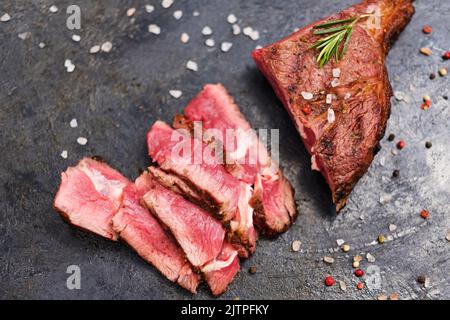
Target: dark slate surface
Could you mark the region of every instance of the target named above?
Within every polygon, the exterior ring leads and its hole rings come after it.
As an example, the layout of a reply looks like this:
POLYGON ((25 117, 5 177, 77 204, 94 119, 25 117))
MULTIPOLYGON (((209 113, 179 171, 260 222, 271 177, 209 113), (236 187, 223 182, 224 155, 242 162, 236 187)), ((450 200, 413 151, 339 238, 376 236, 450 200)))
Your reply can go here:
POLYGON ((138 169, 150 164, 146 154, 145 133, 156 119, 169 121, 206 82, 222 82, 234 96, 253 126, 263 128, 280 128, 282 164, 288 177, 294 184, 301 214, 296 225, 275 241, 260 240, 256 255, 242 263, 242 271, 222 298, 319 299, 372 299, 382 293, 397 293, 401 299, 450 298, 450 243, 444 239, 450 227, 449 211, 450 205, 449 103, 441 97, 449 93, 449 78, 427 79, 430 73, 449 65, 440 58, 439 49, 450 49, 450 1, 416 1, 417 14, 392 50, 387 62, 394 90, 405 93, 409 102, 394 101, 388 132, 406 140, 407 148, 392 156, 393 143, 383 140, 382 147, 371 168, 354 190, 342 215, 334 216, 327 186, 319 175, 310 171, 309 158, 289 118, 250 58, 250 52, 257 45, 267 44, 310 22, 350 5, 355 1, 304 0, 294 1, 178 1, 169 9, 163 9, 158 2, 152 0, 156 10, 151 15, 144 11, 144 1, 19 1, 5 0, 0 2, 0 13, 9 12, 13 18, 8 23, 0 23, 0 144, 1 148, 0 191, 0 298, 129 299, 210 299, 210 295, 204 286, 195 298, 169 282, 122 243, 112 243, 76 229, 64 223, 52 209, 52 200, 59 183, 59 173, 85 155, 101 155, 113 166, 131 178, 136 178, 138 169), (370 287, 358 292, 351 264, 353 255, 370 252, 377 260, 369 264, 365 258, 361 266, 377 265, 380 269, 381 288, 370 287), (74 2, 82 8, 81 43, 75 43, 70 38, 73 32, 65 28, 65 8, 74 2), (255 42, 243 36, 233 36, 226 18, 229 13, 236 13, 242 27, 249 25, 260 31, 261 39, 255 42), (229 53, 206 48, 200 31, 205 24, 213 28, 215 42, 232 41, 233 47, 229 53), (80 265, 82 275, 81 290, 66 289, 66 270, 69 265, 80 265), (90 46, 111 40, 115 46, 111 53, 94 55, 88 53, 90 46), (329 273, 347 283, 346 293, 337 286, 324 288, 323 277, 329 273), (422 94, 430 94, 434 102, 429 112, 420 111, 422 94), (418 48, 432 45, 436 54, 428 58, 418 55, 418 48), (337 249, 336 239, 343 239, 351 245, 351 251, 346 254, 337 249), (147 25, 154 22, 162 27, 162 34, 158 36, 147 33, 147 25), (64 59, 72 59, 76 66, 74 74, 65 73, 64 59), (199 63, 199 72, 187 71, 185 64, 190 58, 199 63), (430 288, 425 288, 415 280, 423 274, 431 278, 430 288), (432 35, 424 36, 420 30, 426 22, 435 27, 432 35), (185 94, 178 100, 171 98, 167 92, 172 89, 181 89, 185 94), (293 239, 302 241, 302 252, 290 252, 293 239), (127 7, 137 7, 134 24, 125 14, 127 7), (178 38, 184 30, 191 36, 190 44, 182 44, 178 38), (422 208, 431 211, 431 218, 426 222, 418 216, 422 208), (382 233, 389 237, 385 245, 371 243, 382 233), (320 261, 325 254, 334 257, 335 263, 331 267, 320 261), (84 147, 75 143, 78 136, 86 136, 90 141, 84 147), (171 15, 177 8, 184 11, 183 19, 177 21, 171 15), (69 120, 78 118, 79 128, 70 129, 69 120), (19 39, 18 34, 28 31, 32 34, 26 41, 19 39), (53 3, 59 7, 59 13, 50 14, 48 8, 53 3), (259 269, 256 275, 250 275, 245 270, 254 265, 259 269), (379 200, 386 194, 393 198, 383 206, 379 200), (391 179, 393 169, 400 169, 399 179, 391 179), (70 157, 66 161, 59 156, 65 148, 70 157), (434 147, 428 151, 424 145, 429 139, 434 147), (395 232, 388 231, 389 224, 398 225, 395 232), (40 42, 47 44, 43 50, 37 46, 40 42), (200 12, 200 17, 192 17, 195 10, 200 12))

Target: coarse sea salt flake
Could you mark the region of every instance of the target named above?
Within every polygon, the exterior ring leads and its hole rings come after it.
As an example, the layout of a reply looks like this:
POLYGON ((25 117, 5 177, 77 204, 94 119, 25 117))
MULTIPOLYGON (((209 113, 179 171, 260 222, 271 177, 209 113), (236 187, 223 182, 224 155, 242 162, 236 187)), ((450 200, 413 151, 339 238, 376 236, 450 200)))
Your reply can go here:
POLYGON ((335 78, 331 83, 331 85, 333 88, 339 86, 340 84, 340 83, 339 79, 335 78))
POLYGON ((330 122, 330 124, 335 122, 335 114, 333 109, 331 108, 329 108, 327 114, 327 119, 329 124, 330 122))
POLYGON ((7 22, 11 20, 11 16, 7 13, 3 14, 0 18, 0 22, 7 22))
POLYGON ((85 145, 86 145, 88 141, 87 138, 83 137, 78 137, 77 139, 77 143, 84 146, 85 145))
POLYGON ((92 54, 95 54, 99 52, 101 48, 100 47, 99 45, 94 45, 94 46, 90 48, 89 52, 92 54))
POLYGON ((252 40, 256 41, 259 40, 260 36, 259 32, 256 30, 255 30, 251 32, 249 36, 252 40))
POLYGON ((147 13, 152 13, 154 10, 155 9, 153 5, 147 5, 146 4, 145 9, 147 13))
POLYGON ((338 68, 336 68, 332 70, 333 77, 335 78, 339 78, 341 73, 341 70, 338 68))
POLYGON ((213 30, 210 28, 212 27, 206 26, 202 29, 202 34, 206 36, 212 35, 213 34, 213 30))
POLYGON ((195 62, 191 60, 189 60, 186 65, 186 68, 192 71, 198 71, 198 64, 195 62))
POLYGON ((327 94, 326 97, 326 103, 328 104, 332 104, 333 96, 332 94, 327 94))
POLYGON ((169 93, 171 96, 177 99, 181 97, 182 95, 182 91, 178 90, 170 90, 169 93))
POLYGON ((66 70, 68 73, 72 73, 75 69, 75 66, 70 59, 66 59, 65 62, 64 67, 65 65, 66 70))
POLYGON ((205 44, 205 45, 209 47, 213 47, 215 46, 215 42, 214 39, 213 39, 209 38, 211 39, 206 39, 205 44))
POLYGON ((223 52, 227 52, 231 49, 233 44, 230 42, 223 42, 221 45, 221 49, 223 52))
POLYGON ((174 2, 174 0, 163 0, 161 3, 162 7, 166 9, 171 7, 174 2))
POLYGON ((136 12, 136 8, 130 8, 126 11, 128 12, 126 13, 128 17, 132 17, 135 13, 136 12))
POLYGON ((113 47, 113 44, 111 42, 107 41, 108 42, 103 43, 101 47, 101 51, 105 52, 106 53, 107 53, 111 51, 113 47))
POLYGON ((173 17, 177 20, 181 19, 183 15, 183 12, 180 10, 178 10, 173 13, 173 17))
POLYGON ((81 36, 75 34, 73 35, 72 36, 72 40, 75 42, 80 42, 81 38, 81 36))
POLYGON ((148 31, 153 34, 158 35, 161 33, 161 29, 158 25, 154 24, 150 24, 148 27, 148 31))
POLYGON ((241 27, 239 25, 235 24, 233 24, 232 27, 232 31, 233 35, 237 36, 238 35, 241 33, 241 27))
POLYGON ((70 122, 70 126, 71 128, 75 128, 78 127, 78 123, 76 118, 72 119, 70 122))
POLYGON ((187 33, 183 33, 182 32, 181 37, 180 39, 182 43, 188 43, 190 38, 188 34, 187 33))
POLYGON ((227 18, 227 22, 231 24, 235 24, 238 20, 236 16, 233 14, 229 14, 227 18))
POLYGON ((53 13, 57 13, 58 11, 58 7, 54 5, 52 5, 49 9, 50 12, 53 13))
POLYGON ((31 32, 22 32, 24 33, 20 33, 18 36, 21 40, 25 40, 29 38, 31 36, 31 32))
POLYGON ((305 91, 301 92, 302 97, 306 100, 312 100, 314 96, 313 95, 313 94, 309 92, 303 92, 305 91))
POLYGON ((67 159, 68 157, 68 151, 67 150, 63 150, 60 155, 63 159, 67 159))
POLYGON ((252 34, 253 30, 253 28, 251 27, 246 27, 244 28, 243 29, 243 34, 247 36, 250 36, 252 34))

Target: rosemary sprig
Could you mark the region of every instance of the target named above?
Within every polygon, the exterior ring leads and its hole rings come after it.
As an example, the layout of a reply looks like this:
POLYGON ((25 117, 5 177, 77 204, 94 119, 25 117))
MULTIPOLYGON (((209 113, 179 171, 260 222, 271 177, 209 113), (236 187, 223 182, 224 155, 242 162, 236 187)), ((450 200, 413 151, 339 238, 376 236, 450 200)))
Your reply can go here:
POLYGON ((359 20, 370 16, 369 14, 367 15, 363 15, 346 19, 328 21, 322 24, 317 25, 313 27, 314 31, 314 35, 325 35, 325 37, 319 40, 312 45, 309 49, 317 49, 320 51, 317 58, 320 68, 322 68, 334 57, 337 63, 343 58, 347 50, 353 30, 353 28, 359 20), (344 40, 345 40, 344 44, 340 50, 341 46, 344 40))

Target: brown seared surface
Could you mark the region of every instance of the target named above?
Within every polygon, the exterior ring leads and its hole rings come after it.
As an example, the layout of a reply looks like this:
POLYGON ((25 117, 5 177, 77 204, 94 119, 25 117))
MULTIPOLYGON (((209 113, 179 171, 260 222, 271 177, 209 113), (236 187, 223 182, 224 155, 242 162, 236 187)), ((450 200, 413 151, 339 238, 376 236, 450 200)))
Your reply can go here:
POLYGON ((343 19, 367 13, 370 9, 379 8, 381 26, 374 29, 374 19, 363 20, 356 25, 345 57, 338 63, 331 61, 321 70, 316 62, 317 51, 309 48, 319 37, 312 34, 312 27, 320 22, 309 25, 285 39, 259 50, 254 51, 253 56, 258 66, 267 77, 290 114, 303 137, 308 150, 314 155, 320 171, 327 179, 333 194, 333 199, 338 211, 345 205, 346 199, 357 182, 369 167, 378 149, 378 143, 384 134, 387 120, 390 115, 390 106, 391 88, 385 66, 385 56, 395 38, 407 24, 414 12, 411 0, 368 0, 321 21, 343 19), (329 107, 326 103, 326 94, 336 95, 331 106, 337 120, 333 123, 328 123, 327 112, 329 107), (331 71, 338 67, 341 72, 338 86, 332 87, 333 76, 331 71), (302 92, 314 93, 313 100, 304 100, 302 92), (305 106, 311 108, 311 114, 307 115, 302 111, 305 106))

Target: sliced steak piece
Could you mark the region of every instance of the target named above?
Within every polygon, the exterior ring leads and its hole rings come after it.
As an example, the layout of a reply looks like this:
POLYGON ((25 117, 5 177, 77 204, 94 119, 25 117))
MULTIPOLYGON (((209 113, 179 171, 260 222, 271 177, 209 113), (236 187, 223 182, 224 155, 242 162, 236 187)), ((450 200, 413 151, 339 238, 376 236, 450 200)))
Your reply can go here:
POLYGON ((238 255, 237 251, 225 242, 226 231, 220 222, 215 219, 207 212, 190 202, 186 200, 180 195, 170 190, 165 188, 155 181, 154 186, 142 197, 145 204, 172 233, 185 253, 188 260, 203 273, 214 295, 219 295, 223 293, 236 274, 239 270, 238 255))
POLYGON ((194 294, 200 281, 199 275, 193 271, 191 264, 186 260, 184 252, 178 245, 174 238, 163 229, 159 223, 150 213, 148 209, 140 204, 141 198, 150 188, 151 184, 149 183, 150 175, 144 172, 133 184, 128 185, 124 190, 122 206, 112 220, 114 231, 126 242, 145 260, 154 266, 165 276, 170 280, 177 283, 194 294))
POLYGON ((414 12, 411 0, 366 0, 339 13, 305 27, 284 39, 266 47, 253 51, 253 57, 257 65, 267 78, 294 121, 306 147, 312 156, 312 167, 322 173, 330 186, 334 202, 338 211, 343 208, 349 195, 357 182, 368 169, 379 147, 379 140, 383 137, 390 112, 390 98, 392 93, 385 65, 385 58, 392 43, 409 22, 414 12), (333 59, 321 69, 316 61, 317 51, 309 48, 321 37, 313 34, 313 27, 323 22, 348 18, 362 15, 367 13, 375 13, 371 18, 363 19, 355 25, 345 56, 338 63, 333 59))
POLYGON ((78 227, 95 233, 111 240, 117 240, 117 234, 113 231, 111 221, 121 206, 123 190, 130 182, 118 172, 110 167, 106 164, 89 158, 84 158, 78 163, 76 167, 69 167, 66 172, 63 172, 61 178, 61 184, 54 200, 54 207, 61 215, 65 220, 78 227))
POLYGON ((217 296, 226 291, 228 284, 232 282, 235 276, 240 269, 239 260, 237 257, 238 255, 237 251, 229 244, 225 242, 221 252, 218 257, 217 257, 202 268, 202 272, 204 276, 205 280, 210 288, 213 294, 217 296))
POLYGON ((246 184, 241 182, 227 172, 222 164, 217 162, 213 159, 207 160, 202 159, 203 151, 208 147, 200 141, 192 138, 186 133, 177 132, 163 122, 158 121, 152 127, 147 136, 148 147, 151 158, 159 164, 161 169, 167 173, 175 176, 183 181, 202 198, 203 206, 208 208, 211 212, 215 213, 225 226, 229 227, 229 241, 238 248, 240 256, 245 257, 254 252, 255 248, 257 235, 253 225, 253 210, 249 204, 251 193, 250 187, 246 184), (190 146, 185 151, 184 157, 179 157, 182 150, 185 145, 190 146), (199 154, 201 159, 196 159, 199 154))
POLYGON ((203 140, 214 138, 214 142, 219 142, 224 149, 227 171, 240 180, 250 185, 257 185, 251 201, 255 210, 254 219, 259 231, 264 234, 272 236, 285 232, 295 220, 298 214, 294 198, 294 190, 276 163, 271 160, 269 153, 256 134, 232 98, 221 84, 213 85, 209 84, 189 103, 184 112, 184 116, 174 117, 174 128, 185 128, 193 132, 194 123, 200 122, 204 133, 203 140))

